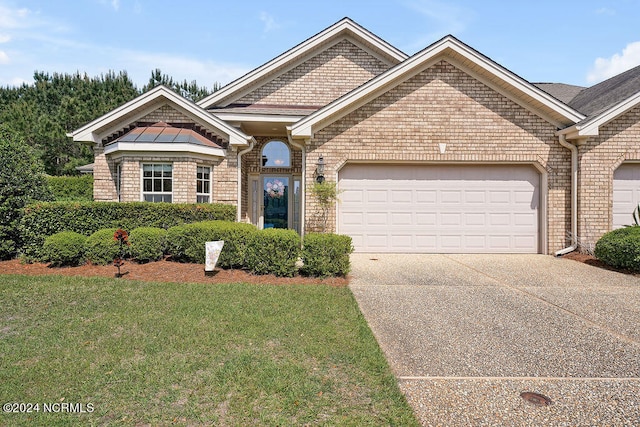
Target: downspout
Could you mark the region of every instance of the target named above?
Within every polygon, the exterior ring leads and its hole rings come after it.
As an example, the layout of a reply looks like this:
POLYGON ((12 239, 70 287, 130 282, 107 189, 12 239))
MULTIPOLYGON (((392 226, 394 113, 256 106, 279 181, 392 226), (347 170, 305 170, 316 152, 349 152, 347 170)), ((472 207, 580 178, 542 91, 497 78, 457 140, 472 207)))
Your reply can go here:
POLYGON ((237 199, 238 203, 237 212, 237 223, 242 221, 242 170, 241 156, 251 151, 254 147, 256 140, 251 136, 249 147, 244 150, 238 152, 237 157, 237 199))
POLYGON ((302 164, 301 183, 301 187, 300 214, 300 235, 304 237, 305 225, 306 187, 306 146, 303 142, 302 144, 295 142, 291 136, 291 128, 287 125, 287 136, 289 144, 295 147, 300 149, 302 153, 302 164))
POLYGON ((577 201, 578 201, 577 185, 578 179, 578 148, 574 145, 567 142, 564 134, 558 134, 560 144, 571 151, 571 245, 565 248, 555 252, 555 256, 561 256, 576 250, 578 246, 577 201))

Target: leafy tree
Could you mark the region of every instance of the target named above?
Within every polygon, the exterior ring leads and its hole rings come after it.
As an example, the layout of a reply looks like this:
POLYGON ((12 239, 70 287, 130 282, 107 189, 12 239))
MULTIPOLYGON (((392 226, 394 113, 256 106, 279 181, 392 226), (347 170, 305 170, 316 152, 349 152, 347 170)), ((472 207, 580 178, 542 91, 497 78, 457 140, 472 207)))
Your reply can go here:
POLYGON ((31 202, 38 200, 51 200, 51 195, 46 184, 43 166, 35 151, 14 133, 4 127, 0 126, 0 175, 0 259, 8 259, 15 256, 21 243, 18 226, 22 208, 31 202))

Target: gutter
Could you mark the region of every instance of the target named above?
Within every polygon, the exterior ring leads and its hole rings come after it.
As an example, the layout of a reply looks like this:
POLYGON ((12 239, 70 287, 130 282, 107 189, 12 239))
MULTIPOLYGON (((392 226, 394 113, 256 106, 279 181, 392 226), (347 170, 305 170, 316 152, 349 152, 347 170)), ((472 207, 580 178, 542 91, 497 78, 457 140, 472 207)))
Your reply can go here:
POLYGON ((578 196, 577 192, 578 170, 578 149, 575 145, 568 143, 564 134, 558 134, 560 144, 571 151, 571 232, 571 245, 554 253, 555 256, 561 256, 574 251, 578 248, 578 237, 577 214, 577 206, 578 196))
POLYGON ((302 154, 301 192, 300 209, 300 235, 304 236, 305 227, 306 185, 306 145, 303 143, 301 144, 294 141, 291 135, 291 126, 287 126, 287 136, 289 144, 301 150, 302 154))
POLYGON ((255 138, 251 137, 249 140, 250 144, 248 148, 238 152, 237 157, 237 204, 238 202, 237 211, 237 222, 241 222, 242 218, 242 184, 241 186, 242 178, 242 169, 241 156, 249 152, 254 148, 255 142, 255 138))

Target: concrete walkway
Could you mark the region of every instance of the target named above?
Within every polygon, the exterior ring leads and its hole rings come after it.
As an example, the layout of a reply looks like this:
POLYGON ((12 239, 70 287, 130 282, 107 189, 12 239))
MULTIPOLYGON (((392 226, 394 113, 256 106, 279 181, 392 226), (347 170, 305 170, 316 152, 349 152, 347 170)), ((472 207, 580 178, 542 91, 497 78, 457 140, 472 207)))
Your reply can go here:
POLYGON ((398 379, 399 384, 423 425, 532 426, 640 426, 640 278, 608 271, 573 261, 541 255, 396 255, 353 254, 351 289, 398 379), (549 397, 553 403, 548 406, 536 406, 520 398, 521 392, 537 392, 549 397))

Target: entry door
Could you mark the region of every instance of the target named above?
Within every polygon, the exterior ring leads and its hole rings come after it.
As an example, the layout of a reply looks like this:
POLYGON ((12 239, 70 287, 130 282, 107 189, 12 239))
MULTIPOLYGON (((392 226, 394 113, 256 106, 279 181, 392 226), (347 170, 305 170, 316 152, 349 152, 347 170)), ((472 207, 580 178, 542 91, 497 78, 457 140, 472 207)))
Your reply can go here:
POLYGON ((270 228, 281 228, 285 229, 290 228, 290 204, 289 189, 290 177, 286 176, 263 176, 262 180, 263 196, 263 226, 265 229, 270 228))

